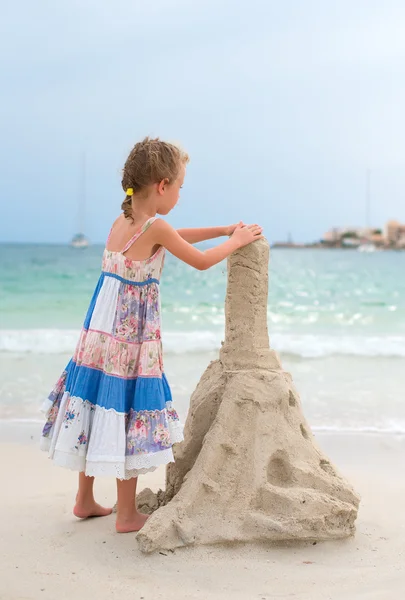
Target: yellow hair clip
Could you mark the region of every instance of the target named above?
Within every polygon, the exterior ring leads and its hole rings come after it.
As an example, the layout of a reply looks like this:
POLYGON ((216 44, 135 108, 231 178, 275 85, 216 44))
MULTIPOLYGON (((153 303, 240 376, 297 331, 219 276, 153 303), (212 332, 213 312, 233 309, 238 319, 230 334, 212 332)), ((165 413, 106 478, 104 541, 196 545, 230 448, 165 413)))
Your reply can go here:
POLYGON ((134 192, 133 193, 133 188, 128 188, 126 191, 126 195, 128 196, 132 196, 134 192))

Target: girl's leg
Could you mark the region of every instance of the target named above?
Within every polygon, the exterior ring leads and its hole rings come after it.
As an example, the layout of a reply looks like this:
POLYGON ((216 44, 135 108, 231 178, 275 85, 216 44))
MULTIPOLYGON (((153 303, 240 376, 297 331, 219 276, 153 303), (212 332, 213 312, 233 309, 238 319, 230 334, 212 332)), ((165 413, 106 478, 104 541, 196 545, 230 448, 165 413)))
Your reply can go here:
POLYGON ((132 478, 128 480, 121 480, 117 479, 117 510, 116 529, 118 533, 126 533, 139 531, 143 526, 149 515, 137 512, 135 496, 136 494, 137 478, 132 478))
POLYGON ((76 517, 81 518, 108 516, 112 513, 112 509, 103 507, 96 503, 94 497, 93 493, 94 477, 87 477, 84 472, 79 472, 79 486, 76 498, 76 503, 73 512, 76 517))

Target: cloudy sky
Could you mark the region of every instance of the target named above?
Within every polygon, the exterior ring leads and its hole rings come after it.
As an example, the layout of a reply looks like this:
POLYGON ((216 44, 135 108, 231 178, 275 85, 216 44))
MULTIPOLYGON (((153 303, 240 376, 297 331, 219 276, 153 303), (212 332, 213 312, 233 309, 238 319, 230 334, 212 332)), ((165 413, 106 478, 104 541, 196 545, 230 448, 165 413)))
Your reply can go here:
POLYGON ((290 232, 295 240, 314 240, 332 225, 364 225, 366 170, 371 168, 372 196, 372 224, 378 226, 391 217, 405 220, 405 3, 401 0, 157 0, 149 2, 138 0, 17 0, 3 4, 0 31, 1 110, 0 183, 0 241, 67 242, 76 231, 82 155, 86 154, 87 215, 85 231, 95 243, 103 241, 123 199, 119 174, 128 151, 137 140, 147 134, 181 142, 192 157, 180 204, 168 218, 174 226, 199 226, 231 223, 241 219, 262 223, 270 240, 283 239, 290 232))

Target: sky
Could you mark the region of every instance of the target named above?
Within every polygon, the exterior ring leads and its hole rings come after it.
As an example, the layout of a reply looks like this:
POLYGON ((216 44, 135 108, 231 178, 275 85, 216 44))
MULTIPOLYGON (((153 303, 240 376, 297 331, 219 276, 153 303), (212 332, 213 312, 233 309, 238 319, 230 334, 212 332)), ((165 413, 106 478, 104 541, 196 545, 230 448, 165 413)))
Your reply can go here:
POLYGON ((332 226, 365 226, 366 171, 371 170, 371 226, 379 227, 392 218, 405 221, 405 9, 403 0, 166 0, 47 0, 3 0, 0 24, 0 242, 36 242, 67 243, 77 230, 83 156, 86 156, 86 209, 85 232, 93 242, 103 242, 122 204, 121 171, 127 155, 136 141, 148 134, 180 143, 192 157, 179 204, 167 218, 177 228, 228 224, 240 221, 261 223, 270 242, 283 240, 290 234, 295 241, 314 241, 332 226))

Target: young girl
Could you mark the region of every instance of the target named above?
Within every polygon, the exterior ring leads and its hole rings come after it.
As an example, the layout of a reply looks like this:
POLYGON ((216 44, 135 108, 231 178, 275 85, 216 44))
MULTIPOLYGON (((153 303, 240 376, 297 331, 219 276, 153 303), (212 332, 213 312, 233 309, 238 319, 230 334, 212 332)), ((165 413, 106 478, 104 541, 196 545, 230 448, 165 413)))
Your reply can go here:
POLYGON ((155 139, 147 138, 134 146, 125 164, 122 182, 127 197, 122 205, 123 212, 113 224, 102 259, 102 272, 89 308, 75 353, 49 397, 47 404, 47 421, 43 430, 41 445, 58 465, 79 471, 79 486, 73 513, 79 518, 108 515, 113 511, 96 504, 93 494, 94 476, 109 475, 116 477, 118 494, 116 530, 123 533, 140 530, 148 517, 136 510, 135 497, 138 475, 173 461, 172 445, 184 439, 178 416, 171 403, 171 393, 163 368, 160 322, 160 294, 159 285, 166 249, 179 259, 199 270, 207 269, 223 260, 236 249, 261 238, 262 229, 256 225, 246 226, 242 224, 220 227, 176 230, 155 215, 167 215, 177 204, 185 176, 188 156, 174 145, 155 139), (221 236, 232 236, 228 240, 214 248, 204 251, 197 250, 192 244, 221 236))

